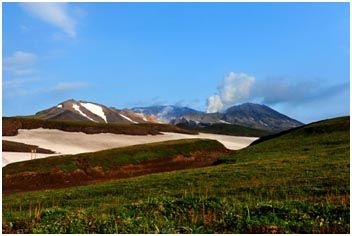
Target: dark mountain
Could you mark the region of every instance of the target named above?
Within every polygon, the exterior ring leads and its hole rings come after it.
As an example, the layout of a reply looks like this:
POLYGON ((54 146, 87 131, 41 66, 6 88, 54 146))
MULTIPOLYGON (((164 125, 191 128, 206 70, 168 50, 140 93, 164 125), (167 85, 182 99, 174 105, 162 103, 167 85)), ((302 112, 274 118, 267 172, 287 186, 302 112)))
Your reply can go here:
POLYGON ((253 128, 262 129, 268 130, 279 131, 285 130, 303 125, 304 124, 278 112, 265 105, 261 105, 252 103, 244 103, 244 104, 231 107, 227 109, 224 113, 222 117, 223 120, 232 124, 236 124, 245 126, 253 128))
POLYGON ((120 110, 113 108, 109 108, 103 105, 95 103, 83 101, 77 101, 72 99, 63 102, 55 106, 45 110, 39 112, 35 114, 35 117, 47 120, 89 121, 103 123, 116 123, 120 124, 139 123, 160 123, 157 119, 153 117, 148 115, 138 114, 126 109, 120 110))
POLYGON ((208 113, 186 114, 179 117, 170 121, 173 124, 183 124, 183 125, 196 128, 197 127, 206 127, 210 124, 222 123, 225 124, 233 124, 257 129, 271 131, 276 132, 285 130, 296 127, 301 126, 303 123, 300 122, 282 114, 274 110, 267 106, 251 103, 247 103, 240 105, 232 106, 222 113, 208 113))
POLYGON ((162 122, 169 123, 173 120, 178 118, 186 114, 202 114, 204 113, 187 107, 182 107, 171 105, 167 105, 169 106, 159 106, 139 107, 133 108, 130 110, 137 113, 141 113, 145 115, 151 115, 162 121, 162 122))

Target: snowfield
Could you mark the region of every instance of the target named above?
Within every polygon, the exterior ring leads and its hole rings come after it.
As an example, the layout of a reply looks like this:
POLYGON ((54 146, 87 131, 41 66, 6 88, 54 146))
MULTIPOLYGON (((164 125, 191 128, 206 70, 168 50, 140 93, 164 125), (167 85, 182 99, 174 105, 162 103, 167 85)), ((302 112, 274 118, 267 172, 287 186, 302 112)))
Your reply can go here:
POLYGON ((77 111, 83 116, 89 119, 94 122, 97 122, 91 118, 84 113, 79 109, 80 107, 76 104, 72 104, 72 107, 77 111))
MULTIPOLYGON (((38 145, 39 147, 49 149, 56 152, 58 154, 37 154, 37 158, 42 158, 55 155, 68 154, 75 154, 87 152, 93 152, 106 149, 156 142, 171 140, 195 138, 200 138, 213 139, 217 140, 224 145, 227 149, 237 150, 245 147, 257 139, 253 137, 244 137, 201 133, 198 135, 192 135, 176 133, 163 133, 163 135, 129 135, 105 133, 97 134, 87 134, 80 132, 69 132, 53 129, 46 129, 40 128, 28 130, 20 129, 18 130, 19 134, 15 136, 4 136, 2 140, 21 142, 27 144, 38 145)), ((31 153, 23 153, 3 152, 2 162, 4 166, 10 163, 26 160, 30 160, 31 153)))
POLYGON ((134 121, 128 117, 122 114, 119 114, 120 116, 129 121, 133 123, 138 124, 138 122, 134 121))
POLYGON ((104 112, 102 107, 98 105, 90 103, 86 103, 80 102, 81 105, 94 114, 95 114, 100 117, 105 121, 106 124, 107 122, 107 120, 104 112))

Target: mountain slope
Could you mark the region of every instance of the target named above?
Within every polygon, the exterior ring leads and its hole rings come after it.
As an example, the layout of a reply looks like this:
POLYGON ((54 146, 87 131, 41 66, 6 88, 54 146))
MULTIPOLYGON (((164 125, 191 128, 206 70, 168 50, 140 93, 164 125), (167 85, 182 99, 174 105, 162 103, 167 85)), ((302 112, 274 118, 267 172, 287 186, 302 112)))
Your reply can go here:
POLYGON ((278 112, 274 110, 267 106, 251 103, 246 103, 241 105, 231 107, 226 110, 223 115, 222 119, 230 123, 234 124, 243 125, 249 127, 260 129, 270 130, 277 131, 285 130, 303 125, 304 124, 278 112))
POLYGON ((194 130, 200 132, 205 133, 220 134, 237 136, 258 137, 266 136, 272 134, 272 132, 265 130, 256 129, 248 127, 232 124, 221 123, 205 124, 199 124, 193 125, 189 123, 180 123, 176 126, 186 129, 194 130))
POLYGON ((143 123, 159 123, 159 121, 153 117, 147 115, 137 114, 131 111, 127 110, 120 110, 113 108, 109 108, 103 105, 95 103, 83 101, 77 101, 72 99, 63 102, 58 105, 42 111, 36 113, 35 117, 46 120, 55 120, 78 121, 88 121, 100 123, 116 123, 120 124, 143 123))
POLYGON ((173 119, 176 119, 181 116, 185 114, 201 114, 202 112, 186 107, 182 107, 170 105, 166 106, 159 106, 139 107, 134 108, 130 109, 134 112, 139 113, 146 115, 152 115, 159 119, 160 120, 166 123, 170 123, 173 119))
POLYGON ((229 108, 222 113, 200 113, 186 114, 182 115, 175 119, 170 122, 173 124, 183 124, 184 126, 203 127, 209 126, 209 124, 214 124, 218 123, 227 124, 232 124, 263 130, 275 132, 286 130, 297 127, 302 125, 302 123, 278 112, 274 110, 267 106, 251 103, 243 103, 245 104, 233 106, 229 108))

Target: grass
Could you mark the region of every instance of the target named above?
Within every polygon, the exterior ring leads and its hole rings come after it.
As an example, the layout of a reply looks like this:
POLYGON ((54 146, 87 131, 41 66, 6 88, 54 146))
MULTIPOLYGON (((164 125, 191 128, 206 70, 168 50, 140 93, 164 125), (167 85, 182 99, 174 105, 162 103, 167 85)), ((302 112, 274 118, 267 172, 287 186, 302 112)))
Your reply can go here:
POLYGON ((257 129, 243 126, 232 124, 226 124, 216 123, 214 124, 210 124, 203 127, 193 127, 183 124, 179 124, 176 126, 186 129, 195 130, 193 131, 208 133, 221 134, 228 135, 241 136, 256 137, 260 137, 272 134, 272 132, 264 130, 257 129))
POLYGON ((181 155, 186 157, 197 151, 202 151, 225 150, 224 146, 215 140, 199 139, 183 139, 179 140, 167 141, 140 145, 111 149, 95 152, 72 155, 64 155, 45 158, 19 162, 12 163, 3 168, 3 174, 6 175, 15 174, 28 171, 31 172, 43 173, 48 172, 53 168, 68 172, 81 168, 90 167, 100 166, 105 169, 113 168, 117 165, 126 164, 132 164, 139 163, 143 161, 173 157, 177 155, 181 155))
POLYGON ((308 125, 269 139, 223 157, 220 165, 204 168, 155 174, 128 179, 118 180, 100 184, 56 190, 32 192, 3 197, 3 232, 48 233, 346 233, 350 233, 349 138, 349 116, 308 125))
POLYGON ((57 129, 64 131, 73 132, 83 132, 88 134, 105 133, 123 134, 136 135, 147 135, 149 134, 154 135, 159 134, 162 132, 171 132, 191 134, 197 134, 197 132, 189 130, 186 130, 176 126, 165 124, 153 124, 149 123, 137 124, 111 124, 90 122, 76 121, 64 121, 44 120, 36 118, 12 117, 3 117, 3 131, 2 129, 3 136, 13 136, 17 134, 19 129, 34 129, 38 128, 57 129))

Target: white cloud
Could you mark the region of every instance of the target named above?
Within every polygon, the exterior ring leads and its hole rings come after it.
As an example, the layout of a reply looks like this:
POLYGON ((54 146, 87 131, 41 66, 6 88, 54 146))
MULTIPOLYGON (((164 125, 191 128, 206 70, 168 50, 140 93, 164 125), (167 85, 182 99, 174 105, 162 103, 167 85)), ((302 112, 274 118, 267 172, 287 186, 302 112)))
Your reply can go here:
POLYGON ((246 74, 243 73, 237 74, 233 72, 230 72, 224 79, 223 81, 218 88, 219 93, 220 97, 224 104, 232 104, 243 98, 248 96, 251 88, 255 80, 255 78, 246 74))
POLYGON ((32 74, 35 71, 31 68, 37 60, 37 56, 35 54, 21 51, 16 51, 13 55, 8 57, 4 59, 4 70, 12 73, 16 75, 32 74))
POLYGON ((74 38, 76 35, 76 22, 74 18, 69 14, 68 7, 67 3, 46 3, 40 2, 42 3, 21 3, 22 8, 30 13, 34 16, 50 24, 59 28, 66 33, 69 37, 74 38))
POLYGON ((48 91, 53 92, 65 92, 80 89, 87 86, 87 84, 82 82, 60 82, 53 87, 48 90, 48 91))
POLYGON ((222 110, 243 100, 244 99, 249 97, 252 88, 255 81, 255 78, 244 73, 237 74, 231 71, 224 79, 218 87, 218 94, 208 97, 207 102, 207 112, 209 113, 218 112, 222 110))
POLYGON ((254 77, 243 73, 237 74, 231 71, 223 80, 217 88, 217 94, 207 97, 207 113, 221 112, 231 106, 244 102, 256 102, 272 106, 277 105, 289 107, 291 109, 298 106, 310 104, 319 101, 323 101, 327 102, 333 98, 349 92, 349 82, 347 81, 343 83, 326 85, 325 80, 304 80, 306 81, 288 80, 285 78, 269 78, 256 81, 254 77))
POLYGON ((17 88, 23 85, 23 84, 37 81, 39 80, 35 78, 15 78, 17 79, 8 80, 4 80, 3 83, 3 87, 6 88, 15 88, 13 87, 17 88))
POLYGON ((7 80, 3 80, 3 95, 6 97, 11 97, 26 96, 37 93, 37 89, 34 89, 33 86, 39 79, 37 78, 14 78, 16 79, 7 80))

